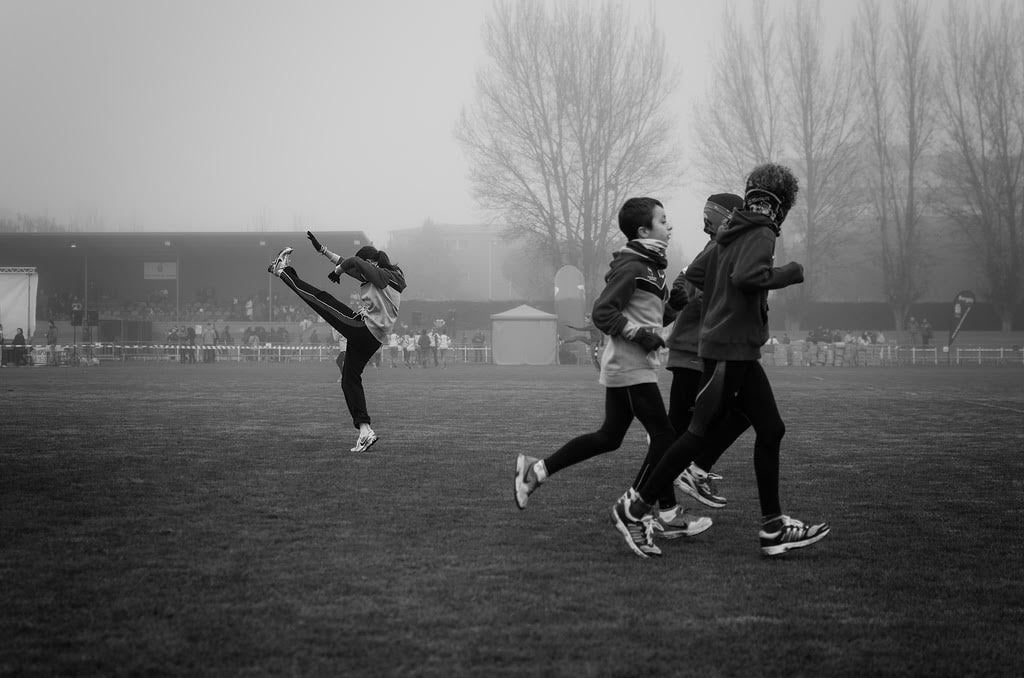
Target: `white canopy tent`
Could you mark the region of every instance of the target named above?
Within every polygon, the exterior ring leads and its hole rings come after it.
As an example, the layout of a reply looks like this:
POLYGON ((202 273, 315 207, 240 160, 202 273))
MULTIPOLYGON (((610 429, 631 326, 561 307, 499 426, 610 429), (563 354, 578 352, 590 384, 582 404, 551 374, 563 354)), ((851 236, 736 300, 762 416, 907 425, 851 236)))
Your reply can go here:
POLYGON ((492 315, 492 340, 493 362, 499 365, 557 365, 557 326, 558 316, 529 306, 525 304, 504 312, 492 315))

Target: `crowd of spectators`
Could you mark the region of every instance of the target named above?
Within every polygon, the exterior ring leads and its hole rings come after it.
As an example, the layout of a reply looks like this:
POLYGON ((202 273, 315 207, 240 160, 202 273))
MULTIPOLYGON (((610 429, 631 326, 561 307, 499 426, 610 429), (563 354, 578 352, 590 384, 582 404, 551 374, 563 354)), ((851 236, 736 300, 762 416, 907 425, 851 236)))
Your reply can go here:
MULTIPOLYGON (((131 321, 176 322, 281 322, 290 323, 316 319, 316 314, 303 305, 283 303, 275 294, 271 318, 268 309, 266 294, 253 294, 245 298, 233 297, 229 300, 220 300, 212 288, 199 289, 191 300, 182 300, 180 304, 175 302, 173 293, 165 288, 150 292, 145 298, 131 300, 114 298, 101 294, 91 295, 89 301, 89 309, 98 311, 100 319, 115 319, 131 321)), ((78 296, 69 292, 51 292, 44 295, 45 307, 40 310, 43 316, 57 320, 70 320, 72 305, 84 303, 78 296)))

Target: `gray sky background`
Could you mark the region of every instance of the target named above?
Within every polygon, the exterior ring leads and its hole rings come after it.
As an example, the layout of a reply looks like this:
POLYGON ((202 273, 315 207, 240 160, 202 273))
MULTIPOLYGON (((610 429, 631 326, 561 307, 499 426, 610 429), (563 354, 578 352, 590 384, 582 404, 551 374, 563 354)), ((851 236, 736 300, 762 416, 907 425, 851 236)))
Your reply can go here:
MULTIPOLYGON (((474 75, 484 56, 479 32, 490 3, 482 0, 281 0, 0 0, 0 210, 48 216, 62 222, 129 230, 209 230, 333 228, 362 230, 383 245, 389 230, 419 226, 425 219, 467 225, 484 220, 470 197, 466 160, 451 133, 462 107, 472 104, 474 75)), ((704 92, 709 49, 720 23, 718 1, 658 0, 627 3, 638 18, 653 8, 667 40, 670 57, 682 67, 682 79, 669 105, 678 116, 680 140, 686 148, 691 106, 704 92)), ((701 245, 698 216, 704 198, 683 185, 676 194, 662 197, 687 252, 701 245)))

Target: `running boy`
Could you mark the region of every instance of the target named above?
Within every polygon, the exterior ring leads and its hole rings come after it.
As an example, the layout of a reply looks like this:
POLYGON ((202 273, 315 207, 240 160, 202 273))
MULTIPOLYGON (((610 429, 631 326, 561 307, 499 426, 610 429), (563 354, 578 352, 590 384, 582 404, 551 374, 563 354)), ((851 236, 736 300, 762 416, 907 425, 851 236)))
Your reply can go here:
MULTIPOLYGON (((666 367, 672 374, 668 416, 678 436, 688 429, 703 370, 703 362, 698 355, 698 348, 702 303, 702 292, 686 280, 684 269, 674 281, 668 303, 670 308, 677 309, 678 313, 667 340, 669 355, 666 367)), ((727 500, 718 493, 713 480, 721 477, 709 472, 724 452, 751 424, 737 411, 730 409, 723 422, 720 435, 707 440, 707 446, 693 463, 678 476, 674 483, 679 490, 712 508, 723 508, 727 500)), ((743 208, 743 198, 733 193, 709 195, 703 211, 703 230, 711 237, 701 254, 715 246, 715 234, 732 212, 743 208)))
POLYGON ((747 178, 743 211, 734 213, 715 235, 717 245, 698 256, 687 269, 686 279, 704 291, 699 354, 705 362, 704 385, 696 398, 694 412, 687 432, 671 445, 641 486, 629 489, 612 507, 612 521, 631 549, 642 558, 659 552, 653 541, 652 505, 722 425, 723 414, 730 408, 738 409, 751 423, 756 433, 754 464, 762 516, 759 538, 762 555, 773 556, 814 544, 829 534, 829 523, 807 525, 783 514, 779 496, 779 447, 785 431, 768 379, 758 360, 761 346, 767 341, 767 292, 803 282, 803 267, 795 262, 776 268, 773 261, 776 238, 798 192, 798 182, 789 169, 773 163, 756 166, 747 178))
MULTIPOLYGON (((543 461, 520 453, 517 458, 514 487, 515 503, 523 510, 531 494, 553 474, 595 456, 619 448, 635 416, 651 437, 646 458, 633 485, 638 488, 676 436, 667 416, 657 381, 658 362, 656 351, 665 344, 660 331, 665 322, 665 300, 667 296, 665 273, 667 244, 672 230, 661 202, 649 197, 627 199, 618 213, 619 227, 629 242, 613 255, 605 287, 595 302, 592 313, 593 324, 610 337, 602 355, 599 382, 606 387, 604 420, 599 430, 572 439, 543 461)), ((711 519, 693 516, 677 506, 670 482, 661 500, 657 519, 665 537, 692 536, 711 527, 711 519)))
POLYGON ((361 375, 368 362, 380 348, 397 319, 401 293, 406 287, 403 271, 396 265, 391 263, 386 253, 368 245, 359 249, 353 257, 345 258, 326 249, 310 231, 307 236, 316 250, 334 263, 336 268, 327 276, 332 282, 339 283, 342 272, 361 282, 359 290, 360 309, 354 310, 327 293, 300 279, 290 264, 291 247, 283 248, 268 268, 269 272, 278 277, 319 315, 347 339, 347 344, 341 382, 346 404, 359 434, 353 452, 365 451, 378 441, 378 436, 371 427, 361 375))

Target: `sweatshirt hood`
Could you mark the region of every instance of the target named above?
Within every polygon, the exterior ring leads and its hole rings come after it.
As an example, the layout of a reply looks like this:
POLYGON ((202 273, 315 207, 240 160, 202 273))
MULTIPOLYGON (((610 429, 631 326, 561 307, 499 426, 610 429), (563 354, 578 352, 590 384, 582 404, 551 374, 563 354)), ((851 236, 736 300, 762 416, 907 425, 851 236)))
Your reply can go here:
POLYGON ((747 211, 734 211, 731 217, 720 227, 715 236, 715 241, 721 245, 726 246, 744 233, 760 228, 770 228, 777 237, 780 229, 769 217, 755 212, 747 211))
POLYGON ((641 261, 649 264, 655 268, 661 270, 665 269, 667 265, 667 258, 662 254, 653 250, 632 239, 624 246, 613 253, 609 272, 606 276, 606 282, 610 275, 619 268, 632 262, 641 261))

